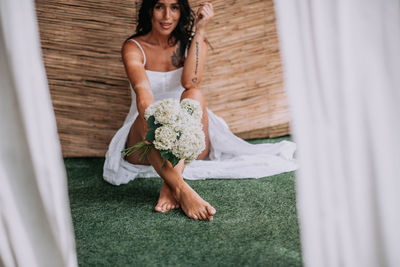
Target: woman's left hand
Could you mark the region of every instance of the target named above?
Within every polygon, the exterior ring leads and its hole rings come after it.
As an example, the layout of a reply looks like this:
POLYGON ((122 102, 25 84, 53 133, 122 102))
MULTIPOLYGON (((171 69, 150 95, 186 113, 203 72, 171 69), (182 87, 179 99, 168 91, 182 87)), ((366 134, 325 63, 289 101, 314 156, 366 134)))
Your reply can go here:
POLYGON ((196 24, 196 30, 205 30, 206 27, 211 20, 214 15, 214 13, 212 3, 208 2, 205 2, 200 4, 200 8, 197 10, 196 17, 196 21, 195 26, 196 24))

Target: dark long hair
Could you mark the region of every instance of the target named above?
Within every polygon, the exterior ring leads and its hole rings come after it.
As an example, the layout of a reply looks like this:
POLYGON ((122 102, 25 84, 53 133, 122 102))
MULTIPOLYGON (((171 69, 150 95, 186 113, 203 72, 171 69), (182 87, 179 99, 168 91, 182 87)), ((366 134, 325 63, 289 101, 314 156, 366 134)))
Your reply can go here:
MULTIPOLYGON (((180 18, 178 24, 169 37, 169 41, 171 45, 175 45, 178 42, 180 42, 179 49, 180 47, 180 55, 184 55, 187 46, 189 45, 190 39, 192 35, 195 18, 195 14, 189 5, 188 0, 178 0, 180 11, 180 18)), ((138 23, 136 29, 136 33, 126 39, 126 41, 130 39, 135 37, 144 35, 150 32, 152 28, 152 23, 151 23, 154 6, 156 5, 159 0, 143 0, 139 12, 138 19, 138 23)))

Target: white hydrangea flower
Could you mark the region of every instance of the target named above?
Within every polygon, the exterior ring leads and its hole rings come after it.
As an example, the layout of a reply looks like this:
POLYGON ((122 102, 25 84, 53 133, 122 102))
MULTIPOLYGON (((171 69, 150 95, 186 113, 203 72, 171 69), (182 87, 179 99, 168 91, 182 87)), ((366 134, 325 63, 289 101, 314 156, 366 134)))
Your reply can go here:
POLYGON ((169 125, 165 125, 156 129, 155 134, 155 139, 153 143, 156 149, 161 150, 170 150, 173 146, 177 139, 177 133, 173 128, 173 127, 169 125))
POLYGON ((155 108, 155 104, 152 104, 150 105, 146 108, 144 116, 145 120, 148 120, 149 117, 153 115, 154 115, 155 108))
POLYGON ((153 145, 158 150, 167 150, 180 159, 185 159, 185 163, 189 163, 197 158, 200 153, 205 149, 205 135, 202 129, 203 127, 201 122, 202 114, 201 106, 199 102, 191 99, 184 99, 180 104, 177 100, 171 99, 163 99, 165 100, 158 101, 148 107, 145 112, 145 118, 147 121, 150 116, 154 116, 156 124, 160 124, 162 125, 155 130, 153 145))
POLYGON ((180 132, 182 132, 185 128, 190 127, 188 126, 192 124, 195 122, 188 113, 184 112, 180 112, 175 123, 174 122, 174 127, 175 131, 180 132))
POLYGON ((177 157, 181 159, 185 159, 187 161, 191 161, 197 158, 197 157, 205 148, 205 137, 204 133, 200 127, 194 127, 189 130, 188 129, 182 132, 180 138, 177 140, 172 148, 172 153, 177 157))
POLYGON ((174 124, 177 119, 178 114, 181 112, 181 109, 178 101, 173 99, 164 99, 164 100, 154 103, 154 112, 153 114, 155 118, 155 123, 166 124, 174 124))
POLYGON ((177 120, 174 126, 175 131, 182 132, 180 131, 189 130, 195 128, 200 128, 200 131, 203 127, 201 121, 194 118, 186 112, 181 112, 177 118, 177 120))
POLYGON ((200 121, 201 119, 203 114, 201 106, 199 102, 195 100, 187 98, 186 98, 182 100, 180 104, 182 109, 184 110, 196 120, 200 121))

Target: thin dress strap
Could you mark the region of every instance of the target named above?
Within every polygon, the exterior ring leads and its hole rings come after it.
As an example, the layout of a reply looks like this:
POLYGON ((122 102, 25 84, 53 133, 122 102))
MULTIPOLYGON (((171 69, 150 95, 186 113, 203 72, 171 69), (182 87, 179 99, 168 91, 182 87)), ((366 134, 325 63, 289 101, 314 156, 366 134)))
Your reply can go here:
POLYGON ((142 47, 139 42, 133 39, 129 39, 129 41, 133 41, 138 46, 141 51, 143 55, 144 59, 143 65, 145 66, 146 64, 146 56, 142 47))

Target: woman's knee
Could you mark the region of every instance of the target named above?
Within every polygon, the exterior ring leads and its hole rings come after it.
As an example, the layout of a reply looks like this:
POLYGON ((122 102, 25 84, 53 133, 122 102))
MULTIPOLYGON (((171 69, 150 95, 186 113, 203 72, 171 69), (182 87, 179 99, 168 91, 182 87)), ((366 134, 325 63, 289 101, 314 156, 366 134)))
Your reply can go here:
POLYGON ((188 98, 193 99, 199 101, 203 106, 205 103, 205 98, 203 93, 202 90, 201 90, 197 88, 190 88, 192 89, 187 89, 183 92, 181 96, 181 100, 185 98, 188 98))

